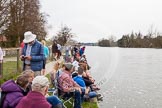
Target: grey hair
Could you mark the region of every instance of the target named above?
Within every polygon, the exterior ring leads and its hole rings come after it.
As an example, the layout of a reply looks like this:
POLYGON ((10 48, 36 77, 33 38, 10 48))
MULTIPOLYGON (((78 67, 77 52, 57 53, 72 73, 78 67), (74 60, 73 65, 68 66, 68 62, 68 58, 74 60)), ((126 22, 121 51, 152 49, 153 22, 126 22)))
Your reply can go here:
POLYGON ((43 76, 37 76, 33 79, 32 84, 32 90, 35 91, 41 91, 45 88, 43 87, 48 87, 49 85, 49 81, 47 77, 43 76))

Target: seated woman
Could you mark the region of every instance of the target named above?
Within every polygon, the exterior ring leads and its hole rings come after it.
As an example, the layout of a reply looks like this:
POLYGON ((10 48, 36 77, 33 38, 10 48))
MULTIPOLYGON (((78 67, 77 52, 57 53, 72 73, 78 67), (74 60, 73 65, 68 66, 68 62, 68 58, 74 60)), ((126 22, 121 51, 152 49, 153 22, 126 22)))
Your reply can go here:
POLYGON ((22 98, 16 107, 17 108, 51 108, 51 106, 47 101, 45 97, 46 94, 48 90, 49 84, 48 78, 47 78, 44 76, 37 76, 33 79, 32 84, 32 91, 30 91, 27 95, 22 98))
MULTIPOLYGON (((62 108, 62 103, 60 99, 56 96, 47 96, 46 98, 48 102, 52 105, 52 108, 62 108)), ((28 85, 25 95, 27 95, 29 91, 32 91, 32 82, 34 78, 34 72, 31 70, 27 70, 22 73, 25 74, 27 76, 28 76, 29 85, 28 85)))
POLYGON ((7 93, 3 102, 3 104, 2 108, 15 108, 16 106, 19 102, 24 96, 23 94, 26 89, 28 85, 28 77, 25 75, 21 75, 19 76, 18 76, 16 81, 12 80, 9 80, 4 83, 3 83, 1 87, 2 91, 3 92, 7 93))
POLYGON ((31 88, 32 82, 34 78, 34 72, 31 70, 25 70, 22 74, 26 76, 27 76, 28 80, 28 82, 29 82, 25 92, 24 91, 24 95, 25 97, 30 90, 31 92, 31 88))
POLYGON ((83 69, 83 73, 82 76, 85 82, 86 86, 90 86, 91 88, 91 90, 99 90, 101 89, 97 87, 95 83, 94 85, 95 80, 93 78, 90 74, 90 73, 87 69, 87 64, 83 63, 79 66, 83 69))
MULTIPOLYGON (((56 75, 56 74, 59 70, 59 66, 60 66, 59 62, 56 62, 54 65, 53 69, 50 73, 50 77, 51 83, 54 87, 55 85, 55 80, 57 76, 56 75)), ((61 75, 61 72, 60 73, 61 75)))

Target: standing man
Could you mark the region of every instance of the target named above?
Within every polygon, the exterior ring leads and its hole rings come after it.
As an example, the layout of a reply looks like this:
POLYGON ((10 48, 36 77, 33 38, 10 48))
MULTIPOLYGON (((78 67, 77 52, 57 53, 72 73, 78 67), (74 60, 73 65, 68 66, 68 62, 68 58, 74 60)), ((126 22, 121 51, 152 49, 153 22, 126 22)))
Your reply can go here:
POLYGON ((56 41, 55 40, 53 41, 52 50, 53 56, 55 61, 57 61, 58 55, 58 49, 56 41))
POLYGON ((20 53, 19 54, 21 55, 24 45, 25 45, 23 41, 22 41, 20 45, 20 53))
POLYGON ((83 46, 79 51, 81 57, 84 53, 85 51, 85 46, 83 46))
POLYGON ((2 68, 3 56, 3 52, 0 46, 0 79, 2 76, 2 68))
POLYGON ((58 51, 58 55, 57 59, 60 59, 61 55, 61 50, 62 46, 59 44, 57 44, 58 51))
POLYGON ((41 75, 41 71, 43 68, 43 60, 45 59, 44 52, 44 48, 42 44, 38 41, 37 42, 36 35, 29 31, 28 31, 24 33, 24 38, 23 43, 24 41, 25 45, 22 51, 22 53, 20 57, 21 60, 24 61, 23 66, 23 70, 30 70, 30 69, 34 71, 35 76, 41 75))

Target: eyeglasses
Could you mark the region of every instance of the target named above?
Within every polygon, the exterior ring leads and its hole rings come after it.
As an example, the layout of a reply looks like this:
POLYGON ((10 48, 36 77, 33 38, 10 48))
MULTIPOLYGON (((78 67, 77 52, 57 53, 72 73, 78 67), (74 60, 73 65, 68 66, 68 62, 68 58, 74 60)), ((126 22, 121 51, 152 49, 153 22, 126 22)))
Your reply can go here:
POLYGON ((31 45, 34 41, 34 40, 30 42, 27 43, 31 45))

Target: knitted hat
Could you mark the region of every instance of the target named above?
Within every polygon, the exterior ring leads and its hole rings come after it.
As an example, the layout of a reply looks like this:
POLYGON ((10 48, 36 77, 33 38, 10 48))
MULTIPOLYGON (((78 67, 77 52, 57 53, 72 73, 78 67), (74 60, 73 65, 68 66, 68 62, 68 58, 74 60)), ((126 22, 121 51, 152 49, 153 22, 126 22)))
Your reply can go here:
POLYGON ((74 66, 70 63, 65 63, 64 66, 69 70, 71 70, 73 67, 74 66))

